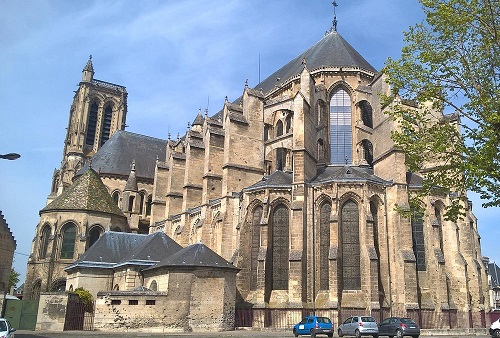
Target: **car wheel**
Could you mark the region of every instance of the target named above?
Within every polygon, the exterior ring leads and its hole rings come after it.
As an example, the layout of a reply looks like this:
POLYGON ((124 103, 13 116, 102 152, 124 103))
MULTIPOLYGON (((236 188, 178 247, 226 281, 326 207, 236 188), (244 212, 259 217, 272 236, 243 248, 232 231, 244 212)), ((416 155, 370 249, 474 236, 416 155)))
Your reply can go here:
POLYGON ((316 334, 314 330, 312 329, 311 328, 310 335, 310 336, 314 338, 315 336, 316 338, 316 334))
POLYGON ((373 338, 377 338, 380 336, 378 334, 374 334, 373 337, 373 338))
POLYGON ((403 337, 403 333, 402 331, 398 329, 396 332, 396 336, 397 338, 401 338, 403 337))
POLYGON ((298 333, 297 333, 296 329, 293 329, 293 333, 295 337, 298 337, 298 333))
POLYGON ((355 332, 355 336, 356 338, 360 338, 361 336, 360 332, 358 331, 360 330, 356 330, 355 332))
POLYGON ((343 337, 343 333, 341 329, 338 329, 338 335, 339 337, 343 337))
POLYGON ((415 336, 411 336, 414 338, 419 338, 419 335, 413 335, 415 336))
POLYGON ((333 336, 333 333, 329 333, 326 335, 330 338, 334 337, 333 336))
POLYGON ((493 337, 500 337, 500 329, 495 329, 493 332, 493 337))

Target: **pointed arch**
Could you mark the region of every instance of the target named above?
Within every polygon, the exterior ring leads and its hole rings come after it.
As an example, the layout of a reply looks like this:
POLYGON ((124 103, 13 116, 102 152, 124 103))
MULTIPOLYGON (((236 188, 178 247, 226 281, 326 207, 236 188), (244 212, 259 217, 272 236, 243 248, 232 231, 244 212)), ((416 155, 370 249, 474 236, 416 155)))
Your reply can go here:
POLYGON ((330 215, 332 207, 330 201, 325 201, 321 204, 320 209, 319 236, 318 240, 319 254, 319 290, 329 290, 329 260, 330 238, 330 215))
POLYGON ((340 240, 341 254, 341 259, 340 260, 341 266, 340 270, 342 275, 342 289, 347 290, 360 290, 361 288, 360 250, 359 229, 359 212, 358 205, 354 200, 350 199, 341 206, 340 228, 341 242, 340 240))
POLYGON ((272 280, 271 285, 271 290, 288 290, 289 270, 289 210, 287 206, 280 203, 273 208, 272 223, 271 240, 270 242, 272 246, 271 251, 271 258, 270 271, 272 280))
POLYGON ((351 97, 347 90, 344 86, 339 86, 332 90, 330 101, 330 120, 329 124, 330 130, 330 155, 331 163, 336 164, 352 163, 352 138, 351 97))
POLYGON ((95 225, 91 227, 88 233, 87 244, 87 248, 89 248, 100 238, 104 231, 104 229, 99 225, 95 225))
POLYGON ((258 282, 258 257, 261 244, 261 238, 260 223, 262 216, 263 212, 263 208, 261 205, 257 205, 252 209, 251 232, 251 240, 250 265, 250 291, 257 290, 258 282))
POLYGON ((373 111, 371 106, 369 102, 365 100, 363 100, 358 103, 360 110, 361 115, 361 119, 364 125, 369 128, 373 128, 373 111))
POLYGON ((75 246, 77 231, 77 227, 75 223, 69 222, 62 227, 61 232, 62 241, 61 242, 60 259, 73 259, 75 251, 75 246))
POLYGON ((283 122, 280 120, 278 120, 276 124, 276 137, 282 136, 284 131, 283 122))
POLYGON ((90 104, 87 125, 87 130, 85 144, 91 146, 95 145, 94 144, 95 137, 97 126, 98 114, 99 106, 98 102, 96 100, 92 100, 90 104))
POLYGON ((39 258, 42 259, 47 258, 49 242, 51 234, 51 228, 50 224, 46 223, 43 227, 41 232, 40 235, 39 246, 40 244, 39 251, 39 258))
POLYGON ((109 102, 105 107, 102 122, 102 129, 101 135, 100 146, 101 146, 108 140, 110 136, 112 119, 113 105, 109 102))

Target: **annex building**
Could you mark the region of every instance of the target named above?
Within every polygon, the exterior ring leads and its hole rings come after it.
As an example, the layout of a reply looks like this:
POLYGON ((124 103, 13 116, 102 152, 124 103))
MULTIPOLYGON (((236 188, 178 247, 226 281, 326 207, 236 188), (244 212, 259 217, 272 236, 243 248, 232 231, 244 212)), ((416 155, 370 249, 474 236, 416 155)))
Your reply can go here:
MULTIPOLYGON (((486 267, 482 261, 477 222, 469 204, 466 218, 455 223, 443 219, 444 208, 451 203, 452 195, 427 196, 425 213, 407 220, 395 208, 409 208, 408 193, 421 187, 423 175, 408 172, 403 152, 395 147, 390 135, 399 126, 383 112, 392 107, 382 105, 378 95, 391 92, 381 73, 369 64, 334 28, 320 40, 253 88, 243 85, 240 97, 228 100, 214 116, 201 112, 194 116, 185 134, 164 140, 125 131, 128 94, 125 87, 95 79, 92 59, 88 60, 70 110, 61 168, 55 171, 47 206, 41 209, 28 264, 24 297, 35 299, 42 293, 84 287, 106 306, 130 291, 177 295, 176 301, 198 309, 211 302, 199 290, 209 290, 217 278, 225 278, 218 288, 224 300, 209 306, 219 312, 220 328, 227 329, 236 326, 269 327, 290 327, 305 314, 314 312, 332 318, 336 326, 352 313, 370 313, 378 319, 391 315, 411 316, 425 328, 484 327, 488 298, 486 267), (194 256, 194 246, 201 244, 210 252, 210 260, 190 268, 188 277, 181 264, 194 256), (150 244, 150 252, 135 259, 126 246, 139 237, 150 244), (193 287, 177 293, 173 287, 180 273, 193 287), (166 243, 181 251, 156 250, 166 243), (184 256, 166 264, 170 256, 182 251, 184 256), (111 254, 101 255, 97 252, 122 253, 110 261, 111 254), (221 272, 213 264, 230 264, 221 272), (148 235, 163 234, 155 240, 148 235)), ((171 326, 167 313, 155 325, 171 326)), ((443 122, 454 123, 456 117, 440 115, 443 122)), ((103 310, 107 322, 113 320, 113 311, 103 310)), ((168 313, 173 307, 163 306, 161 311, 168 313)))

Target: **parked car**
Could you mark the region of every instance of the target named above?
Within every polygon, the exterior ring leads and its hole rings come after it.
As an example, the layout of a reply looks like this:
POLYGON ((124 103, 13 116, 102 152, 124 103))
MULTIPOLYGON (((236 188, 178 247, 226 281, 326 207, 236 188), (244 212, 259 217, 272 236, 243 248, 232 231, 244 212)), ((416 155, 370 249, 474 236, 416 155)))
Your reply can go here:
POLYGON ((308 316, 294 326, 293 331, 294 336, 298 338, 298 335, 310 335, 315 338, 316 334, 325 334, 329 337, 333 337, 333 324, 330 319, 326 317, 312 316, 308 316))
POLYGON ((5 338, 14 338, 14 332, 17 330, 14 328, 12 328, 11 324, 6 319, 2 318, 0 318, 0 337, 5 338))
POLYGON ((389 336, 387 337, 392 338, 395 336, 398 338, 402 338, 404 336, 411 336, 414 338, 418 338, 420 334, 420 328, 411 318, 391 317, 385 319, 380 322, 379 327, 379 336, 389 336))
POLYGON ((379 334, 378 326, 376 321, 374 317, 368 316, 353 316, 346 319, 338 328, 338 334, 340 338, 346 335, 354 336, 358 338, 362 336, 370 335, 377 338, 379 334))
POLYGON ((497 319, 496 321, 492 323, 489 329, 489 332, 492 337, 500 337, 500 319, 497 319))

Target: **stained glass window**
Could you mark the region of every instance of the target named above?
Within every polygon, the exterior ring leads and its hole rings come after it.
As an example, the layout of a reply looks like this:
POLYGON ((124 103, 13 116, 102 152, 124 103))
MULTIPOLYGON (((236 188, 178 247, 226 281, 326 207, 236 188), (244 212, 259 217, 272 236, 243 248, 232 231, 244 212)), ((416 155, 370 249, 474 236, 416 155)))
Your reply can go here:
POLYGON ((319 277, 320 281, 320 290, 329 290, 329 259, 330 237, 330 218, 331 206, 329 203, 325 203, 321 206, 320 213, 320 218, 319 241, 319 255, 320 267, 319 271, 320 275, 319 277))
POLYGON ((288 209, 285 205, 280 205, 275 208, 273 215, 272 238, 272 290, 288 290, 289 268, 289 214, 288 209))
POLYGON ((260 246, 260 222, 262 214, 263 209, 260 205, 254 209, 251 227, 252 233, 251 261, 251 273, 250 286, 250 290, 257 290, 257 275, 258 261, 258 257, 260 246))
POLYGON ((343 288, 347 290, 357 290, 361 289, 360 258, 359 224, 359 214, 357 204, 351 200, 344 204, 341 210, 341 222, 342 244, 342 266, 343 288))
POLYGON ((74 255, 75 242, 76 238, 76 227, 74 224, 70 223, 71 224, 66 225, 62 233, 62 239, 61 252, 60 257, 63 258, 68 258, 72 259, 74 255))
POLYGON ((352 141, 351 118, 351 100, 347 92, 344 89, 340 88, 334 92, 330 101, 330 145, 331 153, 330 157, 333 164, 344 164, 345 162, 352 163, 352 141))

